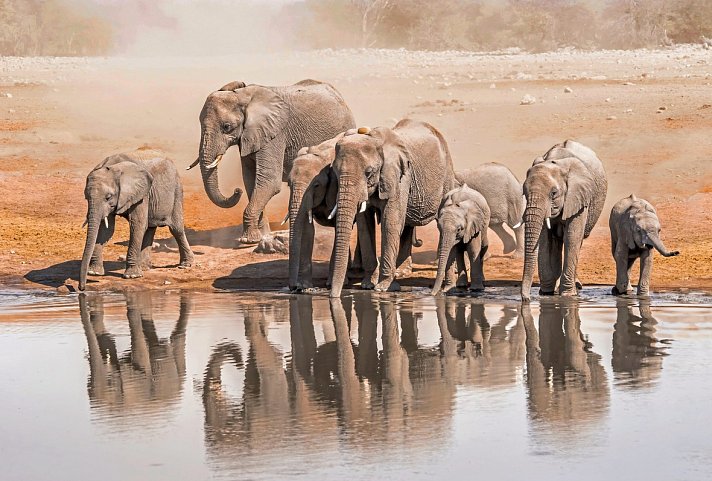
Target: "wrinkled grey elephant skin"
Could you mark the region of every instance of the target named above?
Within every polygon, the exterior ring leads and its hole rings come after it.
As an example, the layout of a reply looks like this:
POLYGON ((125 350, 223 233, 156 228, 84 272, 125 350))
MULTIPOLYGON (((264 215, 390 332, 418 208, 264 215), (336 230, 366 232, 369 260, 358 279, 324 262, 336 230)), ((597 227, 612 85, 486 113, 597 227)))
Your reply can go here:
POLYGON ((511 170, 504 165, 494 162, 489 162, 476 167, 455 173, 459 185, 465 184, 477 191, 485 198, 490 210, 490 217, 489 228, 493 230, 502 241, 504 246, 504 254, 513 253, 514 258, 522 258, 524 251, 524 235, 523 216, 526 205, 522 185, 511 170), (515 238, 504 229, 505 224, 514 231, 515 238))
POLYGON ((440 234, 438 252, 437 273, 432 292, 433 296, 440 292, 446 274, 451 268, 455 260, 457 267, 456 287, 467 287, 467 272, 463 256, 466 251, 470 260, 470 272, 471 278, 470 291, 484 291, 483 259, 488 247, 487 229, 490 222, 490 210, 484 197, 478 192, 464 184, 446 194, 438 214, 437 223, 440 234))
POLYGON ((200 113, 201 137, 198 157, 191 167, 200 164, 205 191, 212 202, 221 207, 228 208, 235 206, 241 198, 242 190, 238 188, 229 198, 220 193, 218 182, 218 165, 229 147, 238 146, 240 153, 244 186, 249 200, 243 215, 243 234, 239 242, 245 244, 256 244, 269 232, 269 223, 262 213, 269 200, 280 191, 282 182, 286 182, 294 159, 301 148, 318 144, 355 126, 353 115, 341 95, 331 85, 313 80, 304 80, 291 86, 273 87, 250 85, 237 81, 229 83, 208 96, 200 113))
POLYGON ((645 296, 649 295, 650 278, 652 270, 653 254, 653 248, 666 258, 678 255, 679 251, 668 251, 660 238, 661 226, 655 208, 646 200, 638 198, 632 194, 616 203, 611 212, 609 223, 612 245, 612 254, 616 263, 616 284, 611 291, 615 295, 621 295, 631 293, 630 276, 632 267, 636 259, 640 259, 640 275, 637 290, 637 295, 645 296))
POLYGON ((116 215, 126 218, 131 226, 124 278, 142 277, 144 269, 150 268, 150 253, 157 227, 167 226, 177 241, 180 254, 180 268, 186 268, 192 265, 193 255, 184 231, 182 183, 174 165, 162 152, 149 149, 139 149, 135 151, 109 156, 87 175, 85 191, 88 207, 86 220, 87 236, 81 263, 79 289, 83 290, 86 286, 87 274, 104 275, 102 252, 103 248, 113 235, 116 215))
POLYGON ((330 297, 339 297, 344 283, 347 266, 352 225, 358 215, 367 214, 363 222, 357 224, 364 272, 363 288, 374 288, 380 291, 400 289, 395 280, 396 266, 411 255, 414 227, 425 225, 435 219, 444 194, 453 189, 455 183, 452 161, 447 144, 441 133, 431 125, 421 121, 402 119, 394 127, 362 128, 350 135, 345 135, 336 145, 336 155, 332 168, 338 183, 333 275, 330 297), (379 216, 381 224, 381 253, 380 274, 376 286, 371 281, 378 266, 371 234, 375 229, 371 215, 374 211, 379 216))
POLYGON ((578 295, 576 270, 581 246, 595 225, 603 209, 607 191, 606 173, 601 162, 591 149, 575 141, 568 140, 553 147, 542 157, 537 158, 529 170, 523 187, 527 202, 524 218, 525 226, 525 258, 521 291, 522 300, 529 301, 535 265, 537 259, 540 284, 540 295, 553 295, 558 281, 560 295, 573 296, 578 295))

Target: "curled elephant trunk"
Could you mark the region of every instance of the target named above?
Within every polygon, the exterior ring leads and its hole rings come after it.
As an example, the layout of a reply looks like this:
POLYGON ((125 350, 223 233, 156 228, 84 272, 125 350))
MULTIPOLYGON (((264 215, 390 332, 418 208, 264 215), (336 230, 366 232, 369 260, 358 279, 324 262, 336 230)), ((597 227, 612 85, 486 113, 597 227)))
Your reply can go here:
POLYGON ((304 197, 305 190, 304 186, 294 186, 291 192, 289 206, 289 267, 289 289, 294 291, 297 287, 302 255, 301 249, 304 225, 308 220, 308 215, 312 208, 312 203, 308 201, 304 197))
POLYGON ((357 208, 357 202, 354 194, 352 190, 345 186, 339 190, 337 202, 338 208, 336 218, 334 248, 334 264, 332 278, 332 285, 330 293, 330 298, 340 297, 342 288, 345 280, 348 263, 351 233, 357 208))
POLYGON ((89 264, 96 245, 100 224, 102 221, 102 216, 99 208, 90 207, 87 217, 87 225, 88 223, 85 245, 82 257, 81 265, 80 269, 79 290, 84 290, 85 288, 89 264))
POLYGON ((445 277, 450 258, 454 247, 457 242, 457 239, 454 233, 449 232, 441 235, 438 250, 438 265, 436 278, 431 294, 436 295, 441 291, 443 282, 445 277))
POLYGON ((659 253, 665 257, 671 257, 679 255, 679 251, 668 251, 665 246, 661 239, 660 239, 658 235, 654 235, 652 236, 648 236, 654 247, 659 253))
POLYGON ((525 255, 521 291, 521 296, 522 300, 526 301, 530 300, 531 290, 538 248, 539 239, 544 223, 548 218, 550 211, 549 203, 541 197, 531 197, 528 202, 524 213, 525 233, 525 255))
POLYGON ((230 208, 235 206, 239 201, 242 195, 242 189, 235 189, 234 193, 229 197, 224 196, 219 189, 218 178, 218 168, 217 164, 222 156, 222 154, 217 154, 218 150, 210 141, 208 136, 204 134, 202 139, 199 157, 200 168, 205 191, 211 201, 216 205, 222 208, 230 208))

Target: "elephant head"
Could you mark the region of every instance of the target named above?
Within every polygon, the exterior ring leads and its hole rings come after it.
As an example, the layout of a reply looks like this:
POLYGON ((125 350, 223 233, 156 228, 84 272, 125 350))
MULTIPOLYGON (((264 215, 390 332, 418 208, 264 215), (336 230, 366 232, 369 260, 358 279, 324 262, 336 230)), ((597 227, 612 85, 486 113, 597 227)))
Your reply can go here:
POLYGON ((324 204, 329 210, 336 205, 336 181, 331 172, 331 164, 335 155, 335 145, 344 135, 340 134, 335 137, 316 146, 302 148, 295 159, 289 174, 288 181, 290 188, 290 195, 288 215, 290 236, 289 286, 292 291, 297 288, 304 225, 313 223, 312 214, 312 208, 324 204))
POLYGON ((268 88, 255 85, 245 86, 244 82, 234 81, 208 96, 200 114, 201 132, 201 140, 198 158, 188 169, 200 164, 205 191, 212 202, 221 207, 228 208, 235 206, 242 196, 242 190, 238 188, 230 197, 223 196, 219 189, 217 169, 219 163, 228 148, 234 145, 238 145, 242 157, 255 153, 282 131, 287 121, 287 105, 279 94, 268 88))
MULTIPOLYGON (((670 257, 678 255, 680 251, 668 251, 660 238, 661 226, 654 208, 648 204, 642 208, 635 210, 631 210, 628 217, 629 225, 629 234, 627 240, 628 248, 632 250, 639 249, 650 249, 654 247, 660 254, 666 257, 670 257)), ((631 195, 631 199, 634 203, 638 201, 635 195, 631 195)))
POLYGON ((531 287, 539 238, 544 224, 550 229, 553 218, 563 223, 578 214, 592 202, 596 186, 594 175, 580 159, 570 154, 566 155, 567 149, 556 146, 543 158, 537 158, 527 173, 523 188, 527 203, 524 215, 525 229, 525 256, 523 280, 521 288, 522 298, 528 300, 531 287))
POLYGON ((441 289, 447 268, 452 262, 455 246, 460 243, 468 243, 484 229, 486 229, 489 222, 488 216, 477 201, 478 193, 465 184, 449 192, 445 196, 437 218, 437 223, 440 234, 440 240, 438 250, 438 265, 437 274, 432 294, 436 295, 441 289))
POLYGON ((107 159, 90 173, 87 177, 85 189, 85 195, 88 205, 86 221, 88 226, 85 246, 82 257, 79 286, 80 291, 85 288, 89 263, 96 244, 102 220, 108 229, 109 221, 109 216, 126 214, 132 206, 140 202, 148 196, 153 180, 151 175, 142 165, 124 159, 120 156, 115 156, 107 159))
POLYGON ((379 200, 398 199, 400 195, 400 184, 403 177, 411 169, 410 152, 398 134, 389 128, 380 127, 375 129, 361 128, 354 133, 349 132, 336 144, 335 157, 332 168, 338 184, 338 190, 334 250, 334 264, 330 297, 339 297, 344 281, 347 267, 351 229, 357 213, 364 210, 370 197, 377 196, 379 200))

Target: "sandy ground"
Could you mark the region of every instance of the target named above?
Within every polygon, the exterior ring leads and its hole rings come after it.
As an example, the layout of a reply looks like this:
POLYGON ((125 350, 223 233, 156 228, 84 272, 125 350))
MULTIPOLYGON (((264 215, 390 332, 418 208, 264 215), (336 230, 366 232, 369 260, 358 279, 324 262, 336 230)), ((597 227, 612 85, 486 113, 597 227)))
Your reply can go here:
MULTIPOLYGON (((652 288, 712 288, 712 95, 712 54, 695 46, 658 51, 594 52, 564 51, 535 55, 512 52, 485 55, 456 52, 435 53, 373 50, 332 51, 206 59, 188 58, 32 59, 0 58, 0 277, 4 285, 53 289, 77 279, 85 232, 81 226, 87 209, 82 190, 86 173, 107 155, 145 145, 163 149, 183 168, 196 157, 199 138, 198 114, 207 94, 233 79, 276 86, 309 77, 331 82, 342 92, 361 126, 391 125, 404 116, 430 121, 446 135, 458 169, 493 160, 507 164, 522 181, 530 163, 553 144, 572 137, 592 147, 603 161, 609 177, 607 207, 591 237, 585 242, 578 275, 585 284, 612 285, 615 275, 607 224, 609 209, 620 198, 633 192, 657 205, 667 248, 681 250, 679 258, 656 258, 652 288), (537 98, 533 105, 519 105, 526 93, 537 98)), ((107 275, 88 284, 88 290, 179 287, 204 288, 283 288, 286 284, 287 256, 253 254, 250 249, 234 249, 246 199, 229 211, 213 206, 205 195, 198 171, 182 171, 186 195, 186 221, 197 262, 189 271, 174 269, 178 255, 163 247, 153 254, 154 268, 140 280, 122 280, 120 256, 126 254, 127 224, 119 220, 114 238, 106 251, 107 275)), ((414 273, 403 285, 426 286, 434 276, 434 254, 438 232, 433 224, 418 231, 425 245, 416 251, 414 273)), ((493 256, 486 264, 486 276, 495 285, 514 285, 521 277, 522 263, 501 255, 500 241, 493 235, 493 256)), ((225 191, 242 185, 236 152, 230 151, 221 164, 221 185, 225 191)), ((330 232, 319 232, 317 282, 323 285, 330 248, 330 232)), ((287 185, 267 207, 275 229, 286 211, 287 185)), ((168 239, 167 229, 158 231, 158 239, 168 239)))

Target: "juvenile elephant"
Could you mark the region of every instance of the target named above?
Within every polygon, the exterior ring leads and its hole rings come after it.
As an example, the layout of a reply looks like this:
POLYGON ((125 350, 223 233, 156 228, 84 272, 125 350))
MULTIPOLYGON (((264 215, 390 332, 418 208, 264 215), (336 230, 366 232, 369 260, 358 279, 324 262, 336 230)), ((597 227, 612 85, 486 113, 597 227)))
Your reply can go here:
POLYGON ((659 236, 661 229, 660 223, 655 209, 650 203, 631 194, 630 196, 622 199, 616 203, 611 212, 609 223, 612 245, 612 254, 616 263, 616 284, 612 289, 612 295, 626 294, 632 291, 630 283, 630 271, 636 259, 640 258, 640 275, 636 294, 645 296, 649 294, 650 277, 652 269, 653 253, 653 247, 665 257, 677 256, 679 251, 668 251, 659 236))
POLYGON ((483 258, 488 248, 487 228, 490 223, 490 209, 483 195, 464 184, 446 194, 438 214, 437 222, 440 233, 438 252, 438 266, 436 279, 431 293, 435 295, 440 292, 446 274, 455 260, 457 264, 457 287, 467 287, 467 272, 464 260, 464 252, 467 251, 470 261, 470 274, 471 280, 470 291, 484 291, 483 258))
POLYGON ((522 300, 529 301, 535 261, 538 248, 538 268, 540 283, 540 295, 553 295, 557 282, 560 278, 559 293, 568 296, 577 295, 577 282, 576 271, 579 253, 584 239, 588 237, 602 211, 607 191, 606 173, 601 162, 591 149, 574 141, 569 140, 554 146, 542 157, 536 159, 527 173, 524 188, 527 204, 524 216, 525 226, 525 258, 521 294, 522 300))
POLYGON ((168 226, 178 244, 181 268, 191 267, 193 255, 184 231, 182 183, 174 165, 162 152, 149 149, 139 149, 135 151, 109 156, 87 175, 85 191, 88 207, 86 222, 88 226, 86 241, 81 264, 79 289, 83 290, 86 285, 87 274, 104 275, 102 254, 104 246, 113 235, 116 215, 123 217, 130 222, 130 234, 124 278, 142 277, 142 267, 150 269, 150 252, 157 226, 168 226))
POLYGON ((511 170, 504 165, 494 162, 490 162, 471 169, 454 173, 459 184, 466 184, 481 194, 485 199, 490 209, 490 215, 489 228, 495 232, 504 244, 504 254, 514 253, 513 258, 522 258, 524 253, 524 238, 523 215, 526 205, 526 201, 523 195, 522 185, 511 170), (506 223, 514 232, 515 238, 503 228, 506 223))
POLYGON ((286 182, 294 158, 302 147, 315 145, 355 126, 353 114, 338 91, 328 84, 312 80, 304 80, 291 86, 273 87, 250 85, 237 81, 229 83, 208 96, 200 114, 201 140, 198 158, 188 169, 200 164, 205 191, 212 202, 223 208, 234 207, 241 198, 242 190, 238 188, 227 198, 219 191, 217 167, 228 148, 235 145, 239 146, 243 180, 249 201, 243 213, 243 234, 239 242, 245 244, 257 244, 270 226, 262 214, 267 202, 281 190, 281 182, 286 182))
MULTIPOLYGON (((340 297, 346 273, 351 230, 357 213, 370 208, 378 214, 381 224, 381 249, 380 280, 375 288, 380 291, 400 287, 394 281, 398 257, 405 258, 410 256, 414 227, 427 224, 435 218, 444 194, 452 189, 455 183, 452 161, 447 144, 441 133, 431 125, 421 121, 402 119, 393 128, 381 127, 372 129, 362 128, 356 133, 344 136, 336 145, 336 155, 332 167, 338 183, 333 275, 330 297, 340 297)), ((365 275, 361 286, 371 287, 367 281, 377 266, 374 249, 369 249, 368 230, 375 229, 374 224, 358 229, 362 248, 362 259, 365 275)))

